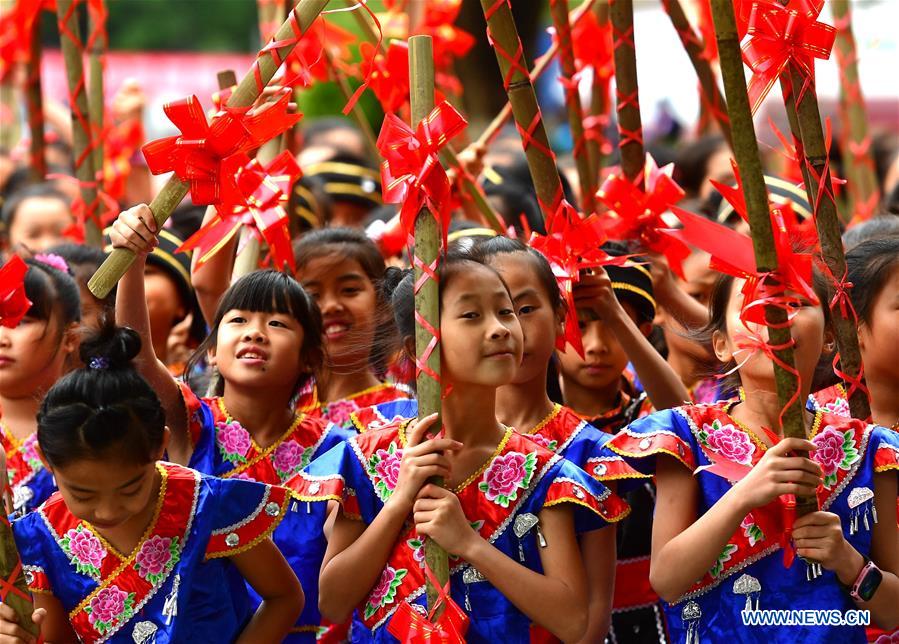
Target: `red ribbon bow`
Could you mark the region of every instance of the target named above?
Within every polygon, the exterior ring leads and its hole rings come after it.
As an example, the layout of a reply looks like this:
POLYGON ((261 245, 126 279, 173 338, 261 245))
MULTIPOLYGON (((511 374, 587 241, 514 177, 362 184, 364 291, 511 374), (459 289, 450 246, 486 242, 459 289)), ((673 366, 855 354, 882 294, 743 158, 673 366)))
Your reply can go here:
POLYGON ((287 113, 291 91, 285 87, 278 100, 255 112, 250 112, 248 108, 226 108, 218 113, 208 122, 198 99, 194 96, 164 105, 164 112, 183 134, 155 140, 143 146, 142 150, 151 173, 157 174, 173 171, 180 180, 189 182, 192 201, 196 205, 222 205, 225 212, 244 202, 235 183, 236 172, 247 163, 244 154, 283 132, 297 122, 303 115, 287 113))
POLYGON ((386 116, 376 145, 384 160, 381 166, 383 197, 385 203, 401 203, 400 222, 408 240, 413 239, 415 218, 422 208, 427 207, 441 223, 444 241, 449 220, 443 216, 447 209, 447 201, 450 195, 450 182, 438 158, 438 151, 464 129, 467 123, 460 113, 444 100, 424 119, 420 122, 414 130, 394 114, 390 113, 386 116))
POLYGON ((739 13, 745 17, 746 33, 750 38, 742 47, 744 61, 754 73, 748 87, 750 106, 754 114, 776 81, 791 61, 795 63, 805 78, 806 85, 814 82, 814 58, 825 60, 829 58, 835 39, 836 30, 831 26, 817 21, 825 0, 789 0, 785 6, 775 0, 743 0, 739 13))
POLYGON ((286 74, 292 77, 285 85, 308 87, 315 81, 329 81, 330 75, 328 60, 324 53, 325 48, 330 52, 332 60, 336 63, 349 58, 348 45, 355 40, 353 34, 340 27, 323 20, 318 21, 320 26, 309 28, 288 56, 286 62, 286 74))
POLYGON ((197 267, 201 266, 225 245, 245 225, 253 235, 268 245, 275 264, 279 269, 287 265, 293 272, 295 268, 289 225, 289 218, 285 206, 289 198, 291 185, 301 176, 301 171, 292 154, 286 150, 264 167, 255 159, 251 160, 244 155, 245 164, 237 170, 235 178, 237 189, 246 205, 239 205, 230 212, 219 210, 215 219, 205 225, 180 246, 179 252, 197 248, 200 254, 197 267))
POLYGON ((565 199, 546 220, 547 235, 533 233, 528 244, 544 256, 549 263, 562 293, 567 309, 563 335, 556 340, 556 347, 563 352, 567 344, 573 347, 580 357, 584 357, 581 335, 574 301, 573 288, 580 278, 580 271, 606 265, 620 265, 627 261, 627 256, 611 257, 600 248, 606 239, 600 218, 594 214, 582 219, 578 213, 565 199))
POLYGON ((381 54, 373 44, 364 41, 359 47, 361 60, 360 75, 365 79, 363 83, 356 91, 343 110, 345 114, 349 112, 366 88, 370 88, 378 99, 385 113, 397 112, 408 101, 410 89, 408 44, 401 41, 392 41, 387 48, 386 54, 381 54))
POLYGON ((32 305, 25 292, 24 281, 28 268, 24 261, 18 256, 12 256, 0 269, 0 325, 10 328, 15 328, 26 314, 32 305))
POLYGON ((55 0, 19 0, 14 2, 12 8, 3 14, 0 24, 0 80, 5 79, 17 63, 29 62, 31 54, 31 44, 34 31, 34 23, 39 17, 41 10, 55 11, 55 0))
POLYGON ((645 169, 645 190, 619 173, 613 173, 604 182, 597 194, 597 199, 616 216, 606 215, 601 220, 607 236, 612 239, 623 240, 637 239, 644 248, 663 254, 671 267, 678 275, 683 276, 682 262, 690 253, 689 248, 679 241, 660 233, 660 229, 667 227, 661 215, 683 198, 685 193, 671 177, 671 164, 660 170, 651 156, 647 154, 645 169))
POLYGON ((432 36, 435 68, 445 76, 444 80, 454 80, 459 83, 453 74, 452 66, 455 61, 467 55, 475 43, 474 37, 454 24, 462 7, 462 0, 430 0, 427 4, 423 23, 415 32, 432 36))
POLYGON ((573 52, 579 68, 592 67, 596 75, 605 83, 609 83, 614 73, 612 36, 610 22, 602 25, 594 12, 588 11, 571 27, 573 52))

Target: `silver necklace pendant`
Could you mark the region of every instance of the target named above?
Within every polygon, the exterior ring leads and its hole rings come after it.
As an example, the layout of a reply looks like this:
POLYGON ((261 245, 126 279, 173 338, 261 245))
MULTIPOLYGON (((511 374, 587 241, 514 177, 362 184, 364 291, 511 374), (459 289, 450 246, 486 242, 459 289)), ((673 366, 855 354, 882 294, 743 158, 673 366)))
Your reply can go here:
POLYGON ((687 634, 685 644, 699 644, 699 623, 702 614, 701 607, 694 601, 689 601, 683 608, 681 612, 682 621, 687 624, 687 634))
POLYGON ((758 579, 748 574, 742 574, 735 582, 733 588, 733 592, 738 595, 746 595, 746 601, 743 611, 759 610, 759 599, 762 588, 758 579), (755 601, 753 606, 753 597, 755 601))

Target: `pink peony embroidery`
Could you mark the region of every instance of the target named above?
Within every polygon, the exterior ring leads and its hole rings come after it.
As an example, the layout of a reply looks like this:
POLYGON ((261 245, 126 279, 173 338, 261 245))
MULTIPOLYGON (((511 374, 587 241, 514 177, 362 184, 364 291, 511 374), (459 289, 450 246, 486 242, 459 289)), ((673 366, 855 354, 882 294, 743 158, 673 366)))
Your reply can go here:
POLYGON ((302 447, 294 440, 288 440, 279 445, 275 450, 272 456, 272 463, 277 473, 283 482, 288 479, 305 466, 307 459, 305 454, 307 450, 302 447))
POLYGON ((350 420, 351 413, 358 410, 358 406, 353 402, 349 400, 339 400, 327 404, 324 414, 326 418, 336 425, 341 426, 346 425, 350 420))
POLYGON ((24 458, 32 469, 36 471, 44 468, 38 452, 37 447, 38 443, 37 438, 37 432, 27 437, 21 446, 20 450, 24 458))
POLYGON ((717 419, 710 425, 704 423, 700 437, 708 447, 733 462, 745 465, 752 465, 752 457, 756 448, 746 433, 730 424, 722 425, 717 419))
POLYGON ((86 610, 89 621, 97 631, 103 634, 112 629, 118 621, 125 622, 133 616, 134 593, 128 593, 113 585, 99 591, 90 601, 86 610))
POLYGON ((391 496, 397 485, 402 458, 403 450, 396 448, 396 444, 391 442, 387 450, 379 449, 370 457, 368 465, 368 473, 373 477, 375 490, 381 500, 386 501, 391 496))
POLYGON ((107 552, 98 538, 90 531, 80 525, 76 528, 68 530, 61 541, 62 548, 70 557, 78 572, 92 576, 99 576, 101 567, 107 552))
POLYGON ((488 500, 506 508, 512 500, 517 499, 518 489, 526 489, 530 483, 536 466, 536 453, 532 452, 526 455, 518 452, 509 452, 509 453, 495 457, 485 472, 482 481, 478 487, 486 496, 488 500))
POLYGON ((528 437, 529 438, 539 445, 551 451, 555 452, 558 446, 558 441, 549 439, 549 438, 538 433, 533 434, 529 434, 528 437))
POLYGON ((407 573, 407 569, 396 569, 386 566, 379 580, 371 592, 365 606, 364 612, 366 619, 371 617, 380 607, 388 605, 394 602, 397 588, 401 583, 407 573))
POLYGON ((166 574, 173 568, 180 558, 180 549, 178 543, 178 538, 171 538, 155 535, 143 543, 135 558, 135 567, 141 576, 155 586, 164 579, 166 574))
POLYGON ((216 439, 223 457, 226 460, 233 463, 246 463, 246 455, 249 451, 252 443, 249 433, 237 421, 216 422, 216 439))
POLYGON ((822 408, 829 413, 847 418, 851 417, 851 413, 849 405, 847 401, 841 397, 837 397, 834 401, 827 403, 822 408))
POLYGON ((852 430, 843 432, 832 426, 828 425, 811 440, 817 446, 811 457, 821 466, 824 476, 824 488, 830 488, 836 483, 838 469, 847 470, 860 458, 852 430))

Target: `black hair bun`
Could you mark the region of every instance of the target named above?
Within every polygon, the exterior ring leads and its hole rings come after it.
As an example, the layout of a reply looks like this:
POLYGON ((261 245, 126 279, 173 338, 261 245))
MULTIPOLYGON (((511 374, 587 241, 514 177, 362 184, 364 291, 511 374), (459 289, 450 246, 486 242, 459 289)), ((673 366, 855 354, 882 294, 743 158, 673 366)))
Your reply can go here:
POLYGON ((108 321, 101 327, 99 331, 87 337, 80 345, 80 355, 82 362, 86 365, 101 368, 123 368, 131 366, 131 362, 139 353, 142 345, 140 335, 134 330, 128 327, 119 327, 108 321))
POLYGON ((394 266, 387 267, 381 279, 379 289, 382 301, 390 302, 396 289, 405 278, 413 272, 411 268, 402 269, 394 266))

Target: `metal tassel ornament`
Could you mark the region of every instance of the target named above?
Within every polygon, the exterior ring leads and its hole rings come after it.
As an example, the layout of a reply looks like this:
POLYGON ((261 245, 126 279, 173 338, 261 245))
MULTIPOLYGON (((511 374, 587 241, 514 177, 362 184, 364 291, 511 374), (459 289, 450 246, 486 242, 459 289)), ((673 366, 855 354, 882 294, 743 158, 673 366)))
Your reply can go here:
MULTIPOLYGON (((535 514, 529 513, 524 513, 516 516, 513 526, 513 531, 519 541, 518 546, 520 562, 524 562, 525 558, 522 540, 527 533, 539 524, 539 519, 535 514)), ((546 542, 538 528, 538 534, 541 547, 546 547, 546 542)))
POLYGON ((699 644, 699 623, 702 613, 700 606, 694 601, 689 601, 682 610, 681 615, 682 620, 687 624, 687 635, 685 644, 699 644))
POLYGON ((733 588, 734 593, 740 595, 746 595, 746 602, 744 608, 744 612, 759 610, 759 599, 762 588, 758 579, 748 574, 742 574, 735 582, 733 588), (753 598, 755 599, 754 605, 753 598))
POLYGON ((180 574, 176 574, 174 578, 172 588, 169 594, 166 598, 163 606, 162 613, 166 618, 166 625, 170 625, 172 623, 172 619, 178 615, 178 608, 177 604, 180 585, 180 574))

